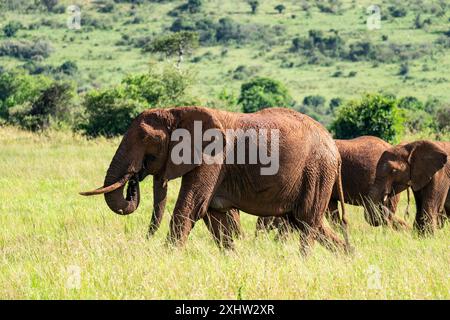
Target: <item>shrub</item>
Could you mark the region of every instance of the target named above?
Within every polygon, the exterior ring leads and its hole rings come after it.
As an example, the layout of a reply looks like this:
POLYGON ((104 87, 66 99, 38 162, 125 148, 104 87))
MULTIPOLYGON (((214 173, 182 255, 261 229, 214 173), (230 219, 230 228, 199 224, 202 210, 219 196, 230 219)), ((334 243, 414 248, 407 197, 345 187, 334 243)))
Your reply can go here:
POLYGON ((9 121, 31 131, 44 130, 48 128, 52 122, 56 122, 69 121, 70 109, 70 102, 73 97, 74 91, 71 85, 67 83, 62 83, 54 82, 49 87, 42 91, 34 102, 19 106, 10 110, 9 121))
POLYGON ((329 107, 332 112, 338 107, 342 105, 343 101, 343 99, 339 97, 335 97, 337 98, 332 98, 329 103, 329 107))
POLYGON ((202 0, 188 0, 187 2, 176 7, 172 10, 168 12, 168 15, 173 16, 178 16, 185 12, 187 12, 193 14, 198 13, 201 11, 202 5, 203 4, 202 0))
POLYGON ((388 7, 388 11, 391 16, 396 18, 401 17, 403 17, 407 15, 407 13, 406 8, 402 7, 398 5, 394 5, 396 6, 390 6, 388 7))
POLYGON ((436 112, 436 125, 438 130, 442 132, 450 132, 450 105, 442 105, 436 112))
POLYGON ((0 74, 0 117, 7 121, 9 117, 9 110, 14 107, 25 104, 32 104, 38 98, 42 91, 48 88, 51 82, 50 78, 43 76, 32 76, 21 73, 5 72, 0 74))
POLYGON ((86 111, 78 126, 79 129, 89 136, 93 137, 101 135, 109 137, 123 134, 136 116, 145 109, 151 107, 165 107, 172 106, 193 105, 197 102, 187 94, 187 88, 191 84, 192 78, 189 74, 180 72, 172 67, 166 67, 160 71, 151 66, 148 73, 129 76, 123 80, 121 84, 115 88, 103 90, 95 90, 88 93, 85 97, 83 104, 86 111))
POLYGON ((85 116, 86 118, 84 123, 80 124, 79 128, 87 135, 93 137, 101 135, 109 137, 120 135, 126 132, 131 122, 145 107, 141 102, 128 98, 127 94, 123 88, 119 87, 114 89, 108 89, 99 91, 95 90, 90 92, 85 96, 83 104, 86 112, 85 116))
POLYGON ((18 30, 19 31, 23 27, 21 23, 17 21, 10 21, 10 22, 6 24, 3 28, 3 31, 6 37, 14 37, 18 30))
POLYGON ((400 65, 400 69, 399 70, 398 75, 403 76, 407 76, 409 73, 409 67, 408 63, 405 62, 400 65))
POLYGON ((311 96, 306 96, 303 100, 303 105, 316 108, 325 104, 325 100, 326 100, 323 96, 317 95, 309 95, 311 96))
POLYGON ((58 4, 58 0, 40 0, 40 2, 41 2, 43 6, 44 5, 48 12, 52 12, 53 8, 58 4))
POLYGON ((411 96, 405 96, 407 97, 403 97, 398 100, 398 107, 402 109, 415 110, 424 110, 424 104, 419 100, 415 97, 411 96))
POLYGON ((249 113, 254 112, 269 107, 289 107, 293 106, 294 102, 285 86, 281 82, 268 78, 258 77, 246 83, 242 84, 240 96, 237 102, 242 105, 244 112, 249 113))
POLYGON ((73 75, 78 71, 78 67, 76 63, 73 61, 64 61, 57 69, 57 71, 69 75, 73 75))
POLYGON ((252 14, 256 14, 258 8, 260 3, 259 2, 258 0, 247 0, 247 1, 251 8, 251 12, 252 14))
POLYGON ((43 57, 45 58, 49 56, 53 50, 53 49, 50 43, 46 41, 40 40, 34 42, 22 40, 18 41, 11 40, 7 40, 0 43, 0 56, 9 56, 21 59, 29 59, 39 57, 43 57))
POLYGON ((283 12, 286 8, 283 4, 279 4, 277 5, 273 8, 277 11, 278 11, 279 14, 283 13, 283 12))
POLYGON ((333 131, 336 138, 345 139, 353 138, 364 135, 373 135, 381 138, 387 141, 395 142, 402 129, 401 124, 403 120, 397 106, 397 102, 394 97, 378 94, 368 94, 359 100, 351 100, 337 110, 337 115, 331 126, 331 130, 333 131))

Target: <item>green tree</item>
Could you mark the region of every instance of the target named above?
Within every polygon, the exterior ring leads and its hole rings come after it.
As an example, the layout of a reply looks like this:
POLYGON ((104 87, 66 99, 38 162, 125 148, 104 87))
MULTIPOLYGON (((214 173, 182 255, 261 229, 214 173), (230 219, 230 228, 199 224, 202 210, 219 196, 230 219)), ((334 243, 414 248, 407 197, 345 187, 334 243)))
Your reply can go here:
POLYGON ((195 105, 197 101, 188 95, 187 90, 192 81, 192 76, 168 66, 160 70, 151 65, 149 71, 143 74, 130 75, 123 80, 120 85, 112 89, 94 90, 87 94, 83 102, 85 113, 78 126, 79 129, 89 136, 95 137, 101 135, 110 137, 124 134, 131 122, 139 113, 148 108, 177 106, 188 105, 195 105))
POLYGON ((403 119, 397 105, 396 98, 380 94, 368 94, 358 100, 352 100, 345 104, 337 110, 337 114, 335 119, 331 125, 331 129, 334 133, 335 137, 341 139, 349 139, 364 135, 371 135, 379 137, 390 142, 396 142, 398 136, 402 131, 402 125, 403 119))
POLYGON ((187 8, 190 13, 197 13, 201 11, 202 5, 202 0, 188 0, 187 4, 187 8))
POLYGON ((259 2, 258 0, 249 0, 247 1, 251 8, 251 10, 252 14, 256 14, 257 11, 260 3, 259 2))
POLYGON ((283 4, 279 4, 273 8, 277 11, 278 11, 279 15, 280 14, 284 13, 282 12, 285 11, 286 7, 283 4))
POLYGON ((269 78, 257 77, 246 83, 242 84, 241 89, 240 96, 237 102, 242 105, 244 112, 248 113, 255 112, 262 109, 270 107, 293 107, 294 102, 287 89, 281 82, 269 78))
POLYGON ((34 102, 19 106, 10 110, 9 121, 26 129, 34 131, 48 129, 53 122, 69 122, 71 113, 70 107, 72 98, 74 97, 74 90, 71 84, 60 82, 53 82, 49 87, 42 91, 34 102))
POLYGON ((0 75, 0 117, 7 121, 9 117, 10 109, 17 106, 25 104, 32 104, 39 96, 43 90, 47 89, 52 82, 50 78, 43 76, 32 76, 23 73, 7 72, 2 72, 0 75))
POLYGON ((437 130, 440 132, 450 132, 450 105, 444 105, 437 109, 436 114, 436 120, 437 130))
POLYGON ((179 68, 183 60, 185 55, 192 53, 194 49, 198 47, 199 43, 199 37, 196 32, 186 31, 180 31, 154 39, 148 46, 143 49, 146 51, 157 53, 161 53, 169 57, 177 56, 177 62, 176 66, 179 68))

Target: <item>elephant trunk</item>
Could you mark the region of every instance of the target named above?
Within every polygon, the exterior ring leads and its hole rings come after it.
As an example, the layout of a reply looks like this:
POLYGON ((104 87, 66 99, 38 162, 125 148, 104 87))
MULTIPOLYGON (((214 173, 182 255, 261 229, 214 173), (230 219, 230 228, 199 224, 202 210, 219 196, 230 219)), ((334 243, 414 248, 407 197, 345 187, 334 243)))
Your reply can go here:
POLYGON ((125 179, 129 176, 128 180, 115 190, 104 194, 105 200, 109 208, 116 213, 122 215, 127 215, 133 213, 138 208, 140 201, 139 179, 137 174, 130 174, 131 171, 130 166, 131 161, 126 161, 125 152, 123 152, 121 147, 119 147, 111 163, 106 175, 104 182, 104 186, 109 186, 125 179), (126 183, 127 185, 126 197, 124 197, 124 190, 126 183))
POLYGON ((369 191, 368 202, 365 209, 365 216, 364 214, 365 219, 370 225, 375 226, 380 226, 383 222, 383 217, 386 213, 386 200, 382 193, 375 191, 378 190, 374 187, 369 191))

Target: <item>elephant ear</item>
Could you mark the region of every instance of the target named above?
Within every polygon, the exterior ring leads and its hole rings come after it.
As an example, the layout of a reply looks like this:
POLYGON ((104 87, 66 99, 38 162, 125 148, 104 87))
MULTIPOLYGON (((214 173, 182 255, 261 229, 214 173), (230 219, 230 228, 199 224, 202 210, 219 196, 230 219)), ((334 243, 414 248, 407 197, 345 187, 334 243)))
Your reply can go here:
POLYGON ((418 141, 410 144, 411 150, 409 156, 409 163, 411 167, 411 185, 413 190, 416 191, 422 189, 432 178, 434 174, 444 166, 447 161, 447 153, 434 143, 429 141, 418 141))
POLYGON ((195 107, 183 107, 181 108, 175 108, 171 110, 174 121, 174 125, 171 134, 168 151, 168 158, 165 171, 164 178, 168 180, 174 179, 182 176, 193 170, 196 167, 201 165, 203 161, 203 151, 206 145, 210 143, 209 141, 203 142, 202 138, 205 131, 211 129, 215 129, 224 137, 222 126, 211 110, 205 108, 195 107))

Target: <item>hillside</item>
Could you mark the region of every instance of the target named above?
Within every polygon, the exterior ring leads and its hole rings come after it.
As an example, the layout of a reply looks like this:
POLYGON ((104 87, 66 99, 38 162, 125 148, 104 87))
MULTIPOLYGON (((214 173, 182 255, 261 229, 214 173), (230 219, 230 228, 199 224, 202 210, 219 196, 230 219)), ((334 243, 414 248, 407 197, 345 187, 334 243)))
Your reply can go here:
MULTIPOLYGON (((235 25, 227 26, 239 34, 226 40, 201 41, 201 46, 186 60, 184 67, 196 71, 198 82, 194 89, 205 102, 216 96, 225 88, 238 96, 241 82, 253 76, 268 76, 284 82, 295 99, 300 102, 308 95, 322 95, 329 101, 333 97, 350 98, 369 91, 387 91, 402 96, 414 95, 423 100, 433 97, 447 102, 450 98, 448 72, 450 65, 449 38, 443 33, 450 29, 447 1, 382 1, 380 5, 381 11, 381 29, 369 31, 366 25, 368 15, 366 10, 372 1, 330 1, 340 5, 335 7, 327 1, 283 1, 285 10, 280 14, 273 8, 282 1, 261 0, 256 14, 252 14, 248 3, 242 0, 223 1, 213 0, 203 1, 199 13, 179 12, 177 17, 171 12, 186 1, 142 1, 137 5, 107 1, 60 1, 55 13, 25 9, 15 0, 15 10, 0 11, 2 27, 11 21, 19 21, 23 26, 12 39, 32 41, 38 39, 48 41, 53 49, 48 58, 40 58, 33 63, 43 66, 49 65, 56 67, 69 60, 76 63, 78 70, 75 78, 82 90, 94 87, 102 87, 117 83, 127 74, 146 70, 148 62, 162 59, 159 54, 144 53, 141 48, 155 37, 177 27, 209 31, 195 22, 206 20, 217 24, 221 18, 230 18, 235 25), (307 38, 310 30, 322 31, 324 40, 337 33, 345 52, 354 43, 353 52, 347 52, 345 57, 316 48, 312 58, 307 54, 292 51, 294 38, 307 38), (64 11, 69 3, 78 5, 81 9, 81 30, 69 30, 66 23, 69 14, 64 11), (366 55, 357 46, 368 42, 374 49, 366 55), (402 63, 407 65, 407 75, 398 75, 402 63), (112 8, 101 10, 109 3, 112 8)), ((4 68, 20 66, 31 62, 0 54, 0 65, 4 68)), ((0 41, 8 40, 4 35, 0 41)))

